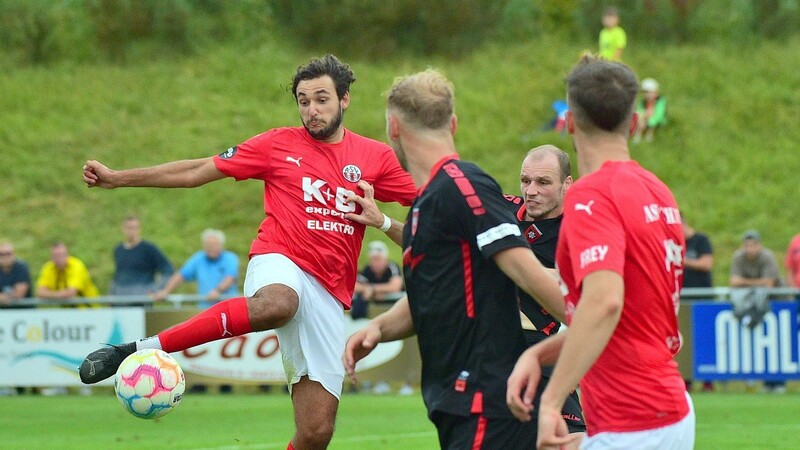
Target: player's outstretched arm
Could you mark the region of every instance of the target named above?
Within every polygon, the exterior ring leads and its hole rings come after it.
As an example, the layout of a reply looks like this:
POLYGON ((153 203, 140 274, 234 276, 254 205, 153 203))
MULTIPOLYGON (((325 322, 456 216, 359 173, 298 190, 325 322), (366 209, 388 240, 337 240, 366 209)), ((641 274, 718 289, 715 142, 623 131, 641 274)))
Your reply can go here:
POLYGON ((541 377, 541 366, 554 364, 558 357, 567 330, 543 341, 527 349, 520 357, 507 381, 507 389, 506 400, 510 410, 519 420, 526 421, 531 420, 534 400, 541 377))
POLYGON ((402 247, 402 236, 404 223, 390 218, 383 213, 379 208, 374 198, 374 190, 371 184, 363 180, 358 182, 358 186, 364 191, 363 197, 353 193, 345 197, 348 202, 352 201, 360 205, 363 208, 361 214, 349 213, 345 214, 345 218, 362 224, 380 229, 385 232, 390 239, 398 245, 402 247), (389 220, 389 229, 383 229, 387 219, 389 220))
POLYGON ((123 170, 112 170, 98 161, 92 160, 87 161, 83 167, 83 179, 88 187, 97 187, 109 189, 120 187, 139 187, 186 188, 199 186, 225 177, 225 175, 216 168, 212 157, 198 159, 177 161, 149 167, 123 170))
POLYGON ((521 288, 531 295, 552 315, 561 322, 565 322, 565 307, 563 299, 558 283, 551 274, 549 274, 529 248, 521 247, 513 247, 499 252, 494 255, 494 260, 498 267, 521 288))
POLYGON ((347 340, 343 357, 343 362, 346 372, 354 382, 357 382, 355 367, 356 363, 372 352, 378 343, 403 339, 414 335, 413 323, 407 297, 403 297, 399 300, 388 310, 374 318, 363 328, 352 335, 347 340))

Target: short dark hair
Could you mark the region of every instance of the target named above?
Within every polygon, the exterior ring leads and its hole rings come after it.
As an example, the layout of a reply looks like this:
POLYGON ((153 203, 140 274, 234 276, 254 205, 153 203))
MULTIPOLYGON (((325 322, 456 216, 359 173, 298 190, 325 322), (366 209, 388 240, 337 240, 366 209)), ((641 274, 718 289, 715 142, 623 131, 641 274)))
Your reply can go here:
POLYGON ((546 144, 534 148, 528 151, 525 158, 533 157, 537 159, 541 159, 547 154, 551 154, 556 157, 559 165, 560 177, 560 181, 564 182, 567 177, 571 175, 571 166, 569 158, 566 152, 565 152, 556 146, 548 144, 546 144))
POLYGON ((630 68, 623 63, 604 60, 593 56, 588 55, 583 57, 566 78, 567 92, 569 109, 574 115, 577 126, 583 130, 588 131, 595 129, 612 132, 623 132, 627 134, 634 109, 634 105, 639 88, 636 76, 630 68))
POLYGON ((340 100, 349 90, 350 86, 356 79, 353 72, 348 65, 343 63, 334 55, 329 54, 321 58, 314 58, 304 65, 299 66, 293 78, 292 87, 292 94, 297 102, 297 87, 300 81, 316 79, 326 75, 331 77, 334 83, 337 95, 340 100))

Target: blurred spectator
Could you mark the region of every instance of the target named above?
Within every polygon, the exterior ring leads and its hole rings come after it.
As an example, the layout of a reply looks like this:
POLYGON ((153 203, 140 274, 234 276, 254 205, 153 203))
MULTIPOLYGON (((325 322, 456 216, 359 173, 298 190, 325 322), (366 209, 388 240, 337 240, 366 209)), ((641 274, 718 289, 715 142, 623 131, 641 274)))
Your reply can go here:
POLYGON ((778 261, 773 251, 762 246, 760 233, 755 230, 749 230, 742 236, 742 247, 734 253, 731 268, 729 283, 731 287, 777 287, 782 285, 778 261))
MULTIPOLYGON (((31 296, 31 279, 29 270, 26 263, 16 258, 13 245, 9 242, 0 242, 0 308, 14 307, 17 300, 31 296)), ((25 387, 0 387, 0 396, 12 395, 25 392, 25 387)))
MULTIPOLYGON (((777 258, 771 250, 763 247, 760 234, 757 230, 748 230, 742 237, 742 247, 734 253, 731 268, 731 273, 729 284, 732 288, 757 288, 747 292, 741 291, 731 293, 732 301, 734 296, 743 293, 741 297, 753 303, 755 308, 759 310, 754 312, 755 318, 751 319, 753 323, 744 325, 755 325, 760 319, 760 315, 768 311, 768 307, 757 306, 760 304, 767 305, 766 301, 759 302, 759 297, 764 295, 759 288, 769 288, 781 286, 781 277, 777 258)), ((764 391, 785 394, 786 388, 784 381, 764 381, 764 391)), ((748 387, 752 387, 753 383, 748 381, 748 387)), ((734 301, 734 310, 738 307, 734 301)))
POLYGON ((185 281, 197 282, 197 293, 206 299, 198 303, 199 307, 205 309, 220 300, 236 296, 241 294, 237 286, 239 266, 239 259, 236 254, 225 249, 225 235, 222 231, 213 229, 205 229, 201 235, 203 249, 193 254, 180 269, 171 276, 164 288, 153 295, 154 300, 163 300, 178 286, 185 281))
MULTIPOLYGON (((682 225, 686 241, 686 254, 684 260, 684 269, 683 288, 709 288, 713 287, 713 281, 712 272, 714 263, 713 256, 713 248, 709 239, 705 234, 698 232, 687 222, 685 217, 683 217, 682 225)), ((703 380, 703 391, 713 391, 714 387, 712 381, 703 380)), ((686 379, 687 390, 691 390, 692 380, 686 379)))
POLYGON ((683 287, 692 288, 709 288, 713 287, 713 281, 712 272, 714 264, 713 253, 713 248, 708 236, 695 230, 684 218, 683 223, 683 229, 686 241, 686 255, 684 261, 684 270, 683 287))
POLYGON ((140 295, 153 293, 163 288, 167 280, 174 272, 172 265, 157 246, 141 238, 141 220, 135 216, 128 216, 123 221, 122 227, 123 239, 114 249, 114 257, 116 268, 109 291, 109 295, 140 295))
POLYGON ((612 61, 621 61, 625 49, 627 44, 627 39, 625 31, 619 25, 620 20, 617 8, 611 7, 606 9, 603 15, 602 20, 603 28, 599 35, 599 56, 604 59, 612 61))
MULTIPOLYGON (((64 300, 79 297, 89 298, 98 296, 99 292, 92 280, 86 265, 79 259, 70 255, 67 247, 63 242, 57 241, 50 247, 51 259, 43 265, 36 283, 36 296, 40 298, 58 300, 64 300)), ((57 387, 44 387, 38 390, 44 396, 56 395, 62 395, 67 393, 67 389, 62 386, 57 387)), ((91 395, 91 386, 82 386, 79 391, 81 395, 91 395)))
MULTIPOLYGON (((796 234, 791 240, 787 249, 785 261, 785 265, 787 270, 787 284, 791 287, 800 288, 800 234, 796 234)), ((798 295, 798 299, 800 299, 800 295, 798 295)))
POLYGON ((666 125, 667 121, 666 112, 667 105, 666 98, 661 95, 658 82, 652 78, 646 78, 641 82, 642 96, 637 105, 637 112, 638 116, 637 127, 634 135, 633 142, 638 144, 644 136, 645 142, 652 142, 654 133, 657 128, 666 125))
MULTIPOLYGON (((154 300, 163 300, 179 285, 185 281, 196 281, 198 294, 206 299, 198 303, 198 307, 205 309, 209 307, 214 303, 241 294, 237 286, 239 266, 239 257, 234 253, 224 249, 225 241, 225 235, 222 231, 213 229, 205 229, 201 235, 203 249, 193 254, 187 261, 180 270, 172 275, 164 288, 153 295, 154 300)), ((198 393, 207 391, 207 386, 200 384, 195 384, 189 391, 198 393)), ((220 393, 232 393, 232 387, 226 384, 220 386, 220 393)))
POLYGON ((59 241, 50 246, 51 260, 45 263, 41 269, 36 285, 36 297, 50 299, 68 299, 76 297, 98 297, 99 292, 92 280, 85 264, 77 258, 69 255, 68 248, 64 243, 59 241))
POLYGON ((15 301, 24 298, 31 296, 31 279, 29 269, 26 263, 16 258, 13 245, 9 242, 0 242, 0 308, 13 306, 15 301))
POLYGON ((383 241, 372 241, 367 245, 368 259, 368 264, 362 269, 357 278, 354 297, 350 312, 353 319, 368 317, 368 302, 385 300, 395 294, 403 291, 403 282, 399 266, 389 259, 389 248, 383 241))

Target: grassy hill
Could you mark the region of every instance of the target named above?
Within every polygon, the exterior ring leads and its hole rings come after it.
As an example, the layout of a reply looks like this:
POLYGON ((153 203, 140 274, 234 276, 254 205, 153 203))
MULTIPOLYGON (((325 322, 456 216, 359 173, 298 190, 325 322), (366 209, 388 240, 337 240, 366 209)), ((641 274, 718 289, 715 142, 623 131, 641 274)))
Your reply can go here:
MULTIPOLYGON (((228 234, 228 248, 244 256, 263 216, 260 184, 225 180, 194 190, 129 189, 108 192, 83 187, 80 168, 86 159, 97 159, 117 169, 213 155, 268 128, 301 123, 287 86, 296 67, 315 55, 275 39, 253 48, 216 47, 176 61, 158 60, 120 66, 63 64, 53 67, 4 68, 0 77, 0 139, 4 154, 0 168, 0 238, 12 240, 35 274, 47 259, 50 241, 64 239, 74 255, 84 259, 104 292, 113 271, 112 248, 119 239, 121 217, 132 212, 143 217, 145 238, 158 243, 177 266, 200 247, 199 233, 206 227, 220 228, 228 234)), ((716 251, 715 281, 725 285, 731 256, 745 228, 760 229, 765 243, 782 257, 789 239, 800 230, 795 174, 800 173, 800 159, 792 152, 800 138, 800 79, 794 71, 800 66, 800 40, 787 43, 756 43, 748 47, 631 45, 625 59, 643 77, 656 77, 669 101, 670 124, 652 143, 633 146, 633 156, 672 186, 684 213, 697 228, 710 235, 716 251)), ((592 44, 571 44, 553 38, 513 44, 490 44, 462 60, 405 56, 382 62, 349 60, 359 80, 352 86, 352 102, 344 123, 358 133, 385 140, 383 93, 396 76, 434 66, 444 71, 455 82, 460 129, 456 141, 464 159, 476 161, 495 177, 508 192, 517 193, 519 164, 523 153, 536 144, 553 143, 574 154, 568 137, 536 130, 551 117, 550 103, 565 94, 562 80, 583 49, 592 44)), ((398 219, 404 213, 399 207, 390 210, 398 219)), ((378 238, 381 234, 371 229, 366 238, 378 238)))

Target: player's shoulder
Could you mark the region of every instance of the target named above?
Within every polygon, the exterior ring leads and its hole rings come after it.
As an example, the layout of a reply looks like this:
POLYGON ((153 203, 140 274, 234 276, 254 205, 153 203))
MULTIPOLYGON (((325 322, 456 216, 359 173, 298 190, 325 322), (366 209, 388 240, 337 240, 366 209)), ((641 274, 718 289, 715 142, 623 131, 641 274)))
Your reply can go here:
POLYGON ((457 183, 461 183, 461 181, 456 181, 465 178, 473 184, 484 184, 499 187, 496 181, 478 165, 474 163, 457 159, 453 159, 442 164, 440 171, 444 176, 441 178, 453 180, 457 183))
POLYGON ((359 150, 364 149, 368 151, 387 152, 393 152, 392 148, 387 144, 379 141, 359 134, 345 128, 345 135, 344 139, 349 140, 351 144, 358 146, 359 150))

